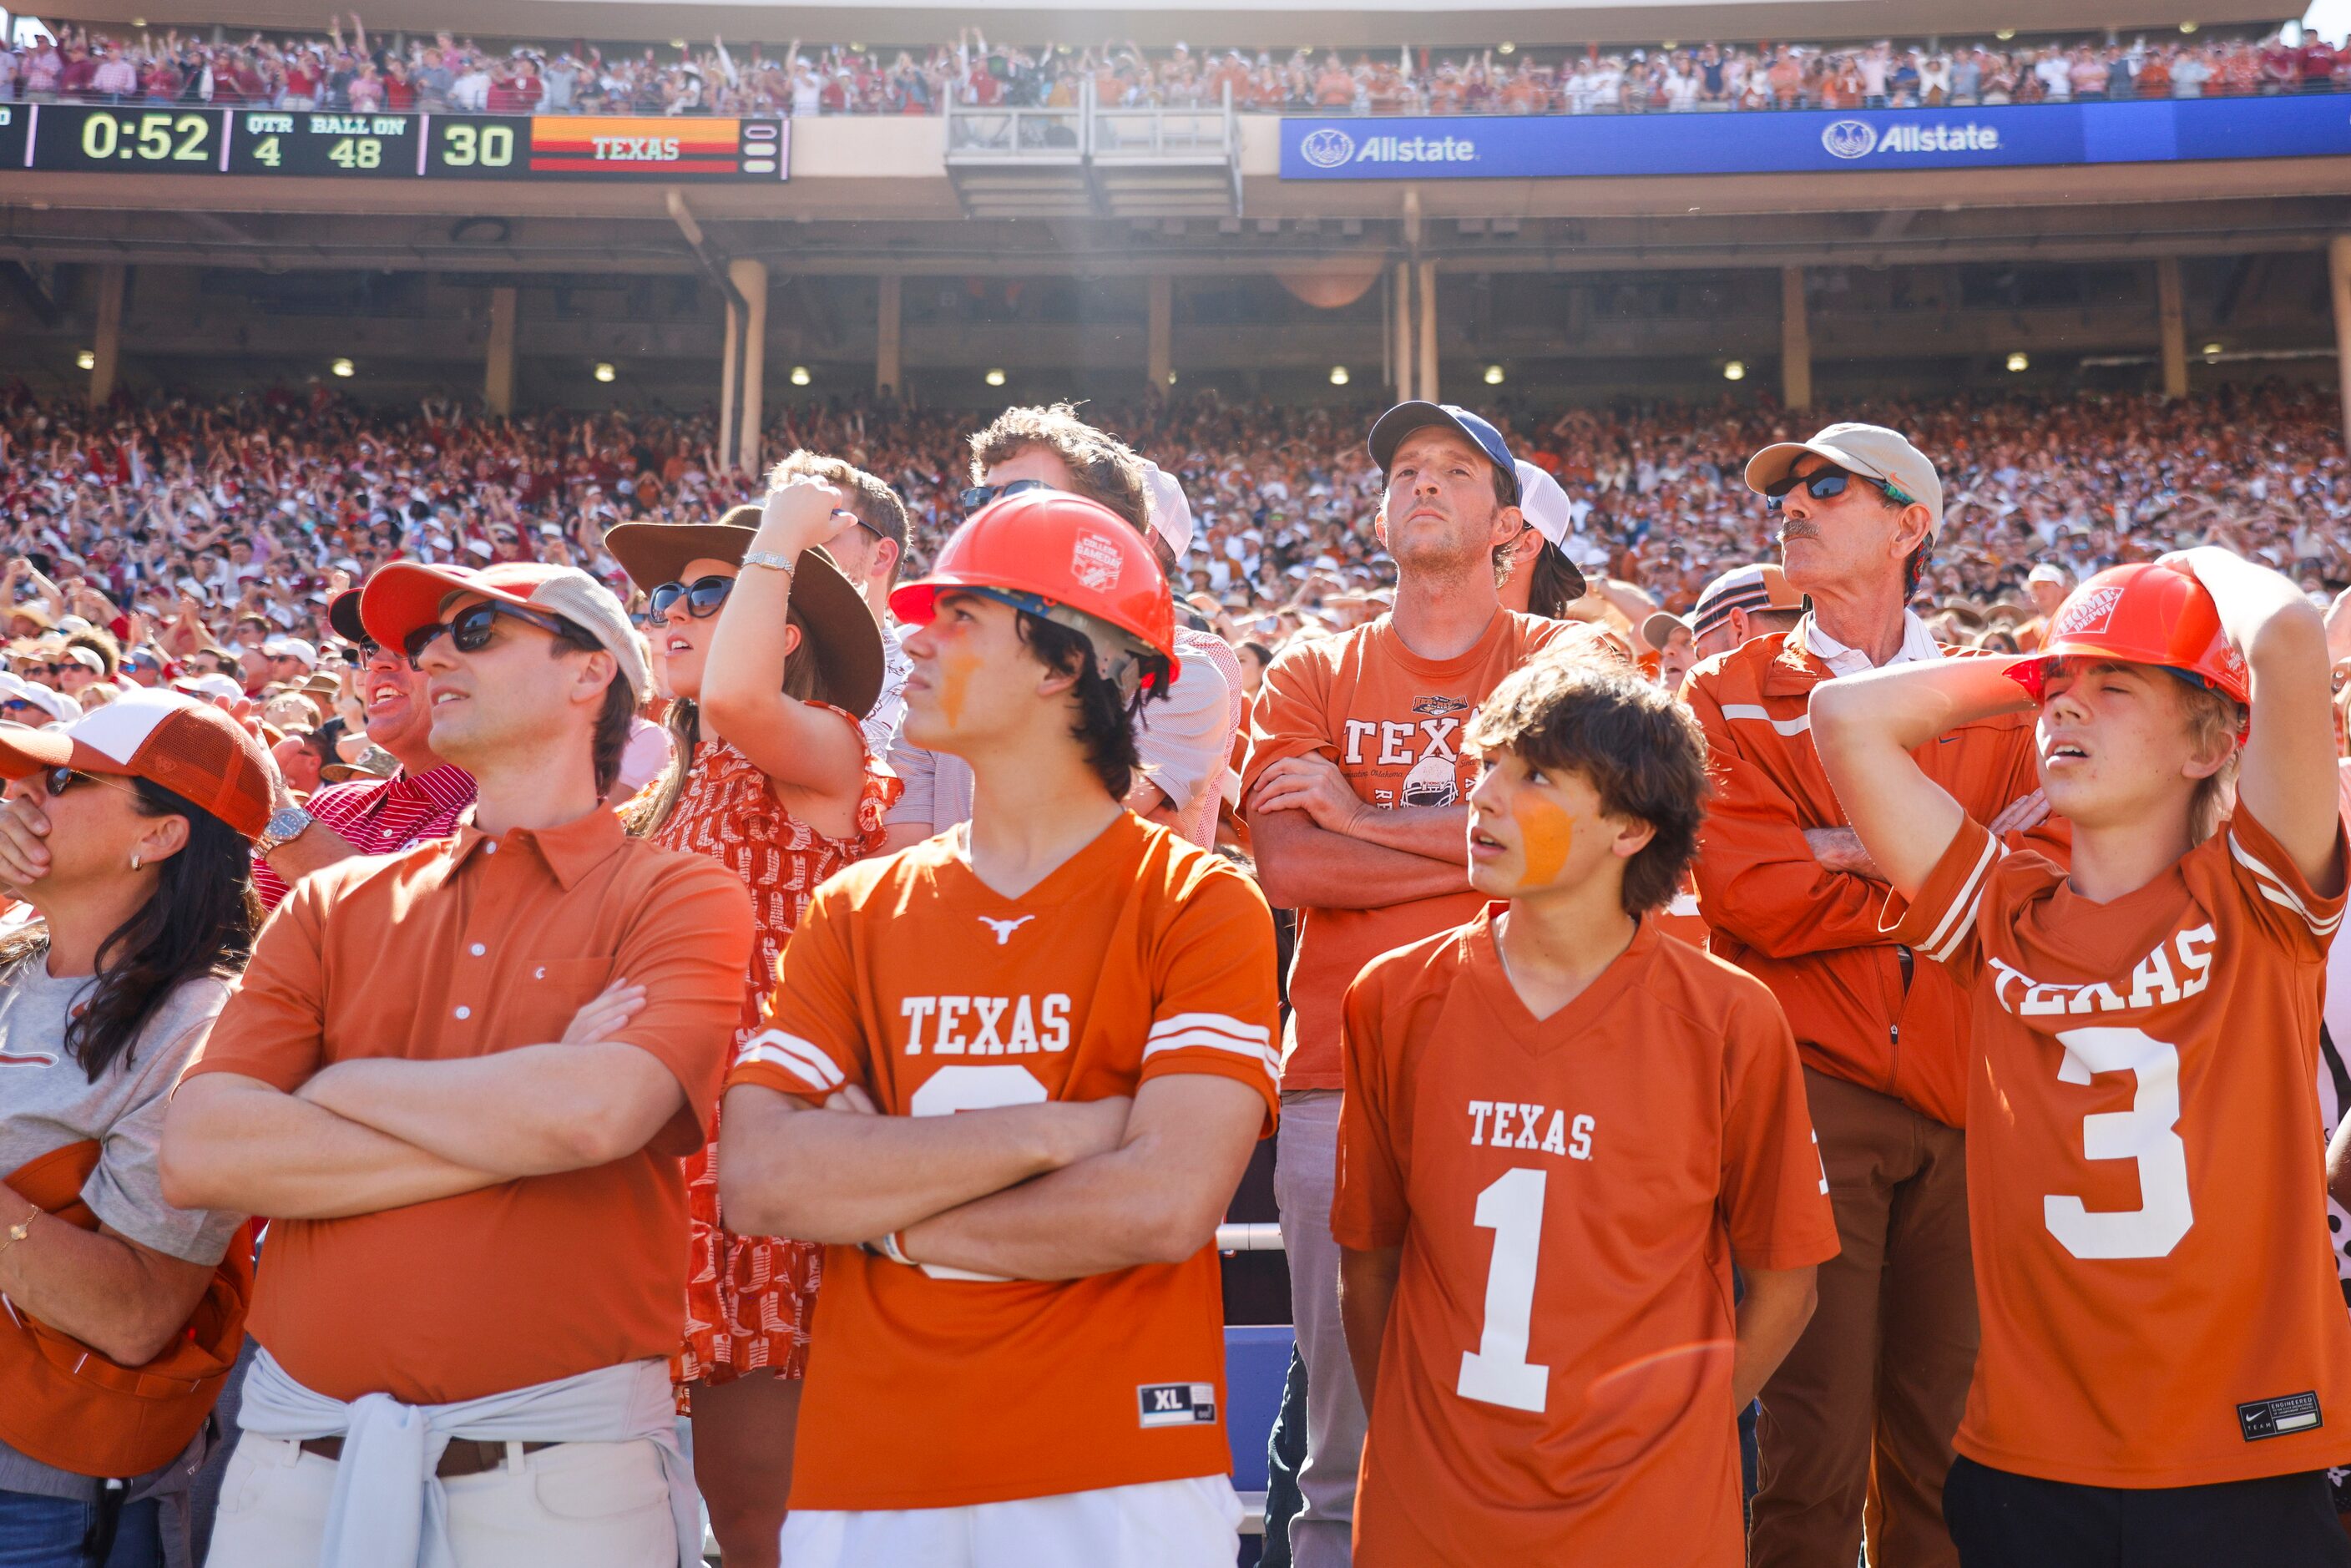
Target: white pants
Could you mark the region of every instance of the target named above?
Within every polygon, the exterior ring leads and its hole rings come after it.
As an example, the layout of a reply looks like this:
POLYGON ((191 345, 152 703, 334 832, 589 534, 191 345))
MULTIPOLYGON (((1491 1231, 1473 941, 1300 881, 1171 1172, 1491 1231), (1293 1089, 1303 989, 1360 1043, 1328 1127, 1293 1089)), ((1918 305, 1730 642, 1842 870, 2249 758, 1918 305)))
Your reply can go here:
POLYGON ((971 1506, 895 1511, 792 1511, 779 1540, 782 1568, 1229 1568, 1237 1557, 1241 1507, 1227 1478, 1219 1476, 1125 1486, 971 1506))
MULTIPOLYGON (((510 1443, 507 1463, 495 1470, 446 1480, 451 1542, 460 1568, 677 1568, 677 1540, 664 1473, 653 1443, 571 1442, 528 1454, 510 1443)), ((322 1540, 338 1462, 303 1452, 297 1442, 243 1433, 226 1469, 208 1562, 210 1568, 321 1568, 322 1540)))

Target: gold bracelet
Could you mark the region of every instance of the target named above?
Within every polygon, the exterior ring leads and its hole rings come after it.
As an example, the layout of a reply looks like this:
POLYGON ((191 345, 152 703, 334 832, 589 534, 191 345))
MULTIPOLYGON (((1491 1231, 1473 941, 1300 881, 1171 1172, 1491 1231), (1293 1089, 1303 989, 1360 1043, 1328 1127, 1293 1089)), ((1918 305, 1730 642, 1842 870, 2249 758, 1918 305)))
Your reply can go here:
POLYGON ((763 550, 747 550, 739 564, 743 567, 761 567, 780 571, 789 577, 794 576, 795 564, 778 553, 763 550))
POLYGON ((47 1212, 37 1207, 23 1220, 6 1227, 6 1239, 0 1242, 0 1256, 4 1256, 10 1248, 27 1239, 34 1225, 47 1212))

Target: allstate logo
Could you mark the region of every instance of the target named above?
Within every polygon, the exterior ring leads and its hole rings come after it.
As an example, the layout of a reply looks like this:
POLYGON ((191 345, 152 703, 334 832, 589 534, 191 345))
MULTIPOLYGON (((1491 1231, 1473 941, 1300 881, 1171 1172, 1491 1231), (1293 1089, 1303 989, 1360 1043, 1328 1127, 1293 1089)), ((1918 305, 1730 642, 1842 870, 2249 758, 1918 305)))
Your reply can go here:
POLYGON ((1299 151, 1302 159, 1311 165, 1325 169, 1336 168, 1347 162, 1355 152, 1353 139, 1343 131, 1330 127, 1310 132, 1301 141, 1299 151))
POLYGON ((1872 127, 1862 121, 1847 119, 1832 121, 1822 132, 1822 142, 1828 152, 1841 159, 1853 160, 1867 156, 1876 145, 1877 134, 1872 127))

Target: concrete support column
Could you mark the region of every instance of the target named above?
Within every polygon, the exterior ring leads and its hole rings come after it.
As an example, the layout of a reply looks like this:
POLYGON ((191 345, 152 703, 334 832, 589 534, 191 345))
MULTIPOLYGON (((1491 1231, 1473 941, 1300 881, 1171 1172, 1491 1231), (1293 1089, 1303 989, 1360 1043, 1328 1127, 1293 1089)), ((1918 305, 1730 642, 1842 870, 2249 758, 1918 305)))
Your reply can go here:
POLYGON ((99 267, 93 362, 89 391, 89 404, 96 409, 110 400, 119 381, 122 327, 122 316, 128 268, 121 263, 107 263, 99 267))
POLYGON ((1412 264, 1401 260, 1395 266, 1393 290, 1393 337, 1391 357, 1395 383, 1395 402, 1405 402, 1414 398, 1413 361, 1415 350, 1412 324, 1412 264))
POLYGON ((516 381, 517 292, 515 287, 495 287, 490 291, 489 328, 485 375, 485 401, 490 413, 499 418, 512 415, 516 381))
POLYGON ((2328 246, 2328 269, 2338 356, 2338 378, 2347 442, 2351 442, 2351 234, 2333 236, 2328 246))
POLYGON ((1165 275, 1154 275, 1148 280, 1147 382, 1151 396, 1166 397, 1172 371, 1172 334, 1173 277, 1165 275))
POLYGON ((2179 258, 2166 256, 2158 260, 2157 268, 2163 392, 2167 401, 2186 396, 2189 387, 2184 317, 2184 300, 2179 258))
POLYGON ((1797 265, 1782 269, 1782 402, 1789 410, 1808 410, 1813 401, 1813 380, 1804 269, 1797 265))
POLYGON ((1437 298, 1437 262, 1424 259, 1418 266, 1418 333, 1419 351, 1415 396, 1432 402, 1438 400, 1438 369, 1437 298))
POLYGON ((736 464, 739 472, 755 475, 759 470, 763 402, 764 358, 768 287, 768 268, 762 261, 737 258, 727 264, 728 277, 744 299, 748 314, 747 323, 737 323, 731 302, 726 342, 727 395, 721 400, 729 406, 737 435, 736 464), (739 397, 733 396, 732 373, 736 361, 736 332, 743 333, 743 377, 739 397))
POLYGON ((904 402, 902 376, 902 278, 896 274, 884 274, 878 278, 877 353, 874 388, 877 395, 893 395, 904 402))

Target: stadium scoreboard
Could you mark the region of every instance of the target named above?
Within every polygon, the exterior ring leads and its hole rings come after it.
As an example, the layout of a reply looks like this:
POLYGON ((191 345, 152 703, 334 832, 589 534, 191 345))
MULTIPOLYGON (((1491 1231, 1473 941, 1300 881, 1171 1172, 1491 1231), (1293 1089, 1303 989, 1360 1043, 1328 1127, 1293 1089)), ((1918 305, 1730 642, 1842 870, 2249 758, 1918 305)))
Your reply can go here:
POLYGON ((218 107, 0 103, 0 171, 300 176, 344 179, 585 180, 630 183, 772 183, 789 177, 788 121, 696 117, 535 116, 448 113, 367 113, 218 107))

